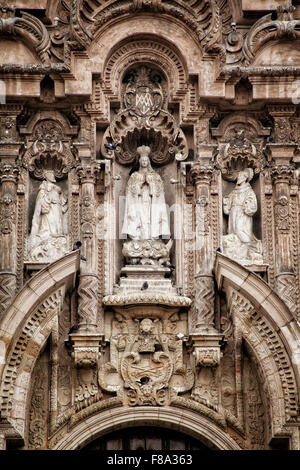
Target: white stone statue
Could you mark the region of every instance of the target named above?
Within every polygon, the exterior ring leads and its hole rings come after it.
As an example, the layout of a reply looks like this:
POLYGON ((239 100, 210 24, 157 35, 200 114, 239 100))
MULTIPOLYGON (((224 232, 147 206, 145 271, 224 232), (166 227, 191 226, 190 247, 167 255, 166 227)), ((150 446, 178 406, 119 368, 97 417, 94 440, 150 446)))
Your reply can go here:
POLYGON ((257 201, 256 196, 249 182, 253 177, 253 171, 250 167, 244 170, 239 172, 234 190, 228 195, 223 198, 223 209, 225 214, 229 215, 228 226, 228 235, 222 236, 223 253, 228 256, 238 261, 242 264, 262 264, 263 262, 261 241, 256 238, 253 233, 253 216, 257 211, 257 201))
POLYGON ((56 179, 52 170, 46 170, 44 173, 44 180, 40 186, 36 200, 28 246, 28 256, 31 261, 42 262, 50 262, 64 255, 67 250, 67 238, 66 231, 65 214, 68 208, 67 203, 67 199, 61 189, 56 183, 56 179))
POLYGON ((140 156, 139 162, 140 166, 138 171, 133 172, 128 181, 126 189, 126 198, 124 220, 122 230, 122 237, 130 236, 131 242, 124 242, 123 253, 126 258, 142 259, 142 264, 156 264, 160 261, 168 259, 168 253, 170 249, 170 243, 166 251, 167 245, 161 240, 170 238, 170 231, 168 214, 165 200, 163 182, 159 174, 154 171, 151 165, 149 156, 151 149, 147 146, 141 146, 136 150, 140 156))

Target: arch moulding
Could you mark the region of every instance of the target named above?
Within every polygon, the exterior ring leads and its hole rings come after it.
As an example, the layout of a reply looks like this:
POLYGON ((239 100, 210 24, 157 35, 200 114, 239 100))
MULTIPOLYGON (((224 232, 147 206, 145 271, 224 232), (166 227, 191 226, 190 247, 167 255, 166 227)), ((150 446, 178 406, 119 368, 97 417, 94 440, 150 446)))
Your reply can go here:
POLYGON ((174 407, 152 407, 143 406, 132 408, 119 408, 106 410, 96 415, 89 417, 72 429, 59 441, 55 443, 53 450, 73 450, 81 448, 99 437, 118 429, 137 426, 158 426, 177 430, 189 435, 199 440, 205 444, 217 450, 240 450, 238 444, 227 434, 223 431, 214 423, 205 417, 198 414, 190 410, 182 409, 178 409, 174 407))
POLYGON ((235 303, 234 311, 245 333, 245 339, 252 350, 263 378, 264 388, 268 390, 269 402, 271 406, 271 417, 273 414, 272 433, 276 434, 284 432, 284 426, 288 421, 290 426, 294 421, 294 417, 299 401, 299 383, 300 374, 298 361, 293 360, 294 349, 300 341, 300 331, 298 323, 286 305, 264 280, 238 263, 217 252, 215 267, 215 274, 219 290, 226 292, 227 301, 232 307, 235 303), (289 388, 284 384, 289 382, 289 388))
POLYGON ((0 404, 2 417, 7 419, 18 434, 18 439, 24 439, 26 412, 26 406, 30 385, 30 378, 37 359, 57 321, 67 288, 73 288, 80 261, 79 251, 70 253, 49 265, 29 280, 15 298, 0 322, 0 340, 4 349, 0 367, 0 381, 2 385, 0 393, 1 400, 0 404))

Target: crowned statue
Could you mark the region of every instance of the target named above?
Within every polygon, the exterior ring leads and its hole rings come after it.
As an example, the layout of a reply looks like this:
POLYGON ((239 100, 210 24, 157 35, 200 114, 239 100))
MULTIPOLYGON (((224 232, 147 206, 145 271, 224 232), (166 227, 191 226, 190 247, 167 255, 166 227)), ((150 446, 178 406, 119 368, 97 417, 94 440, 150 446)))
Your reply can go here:
POLYGON ((44 180, 40 186, 37 196, 33 215, 31 231, 28 242, 28 257, 30 261, 41 262, 50 262, 64 255, 67 249, 67 242, 65 214, 68 208, 67 203, 67 199, 61 188, 57 185, 53 170, 44 170, 44 180))
POLYGON ((146 146, 136 148, 139 155, 139 169, 131 174, 127 183, 124 219, 122 230, 122 235, 124 238, 129 237, 130 241, 125 242, 123 246, 123 254, 129 264, 159 264, 169 259, 169 252, 172 244, 167 207, 165 201, 163 181, 158 173, 153 170, 149 156, 151 151, 150 147, 146 146), (169 239, 169 243, 164 243, 163 239, 169 239))
POLYGON ((253 169, 247 168, 238 173, 236 185, 233 191, 228 195, 223 198, 223 209, 225 214, 229 215, 228 222, 228 234, 222 237, 223 253, 245 265, 256 264, 262 264, 263 262, 261 241, 256 238, 253 233, 253 216, 257 211, 257 201, 256 196, 250 184, 250 182, 253 177, 253 169))

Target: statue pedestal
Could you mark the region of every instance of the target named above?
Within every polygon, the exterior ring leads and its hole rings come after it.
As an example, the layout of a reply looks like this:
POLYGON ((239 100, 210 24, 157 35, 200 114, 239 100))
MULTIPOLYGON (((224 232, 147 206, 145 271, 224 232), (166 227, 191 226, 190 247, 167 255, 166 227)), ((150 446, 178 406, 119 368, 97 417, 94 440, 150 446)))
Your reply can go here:
POLYGON ((191 299, 179 295, 177 289, 172 284, 171 279, 165 277, 165 274, 170 274, 170 269, 162 266, 136 265, 137 266, 128 265, 121 269, 120 285, 114 287, 113 294, 103 297, 103 304, 107 306, 116 306, 140 304, 147 305, 161 305, 189 307, 191 303, 191 299))
POLYGON ((163 294, 168 293, 177 294, 177 289, 172 286, 171 279, 164 277, 170 274, 170 269, 162 266, 152 266, 138 265, 136 266, 128 265, 121 269, 120 285, 114 289, 114 294, 125 293, 142 292, 149 293, 159 293, 163 294))

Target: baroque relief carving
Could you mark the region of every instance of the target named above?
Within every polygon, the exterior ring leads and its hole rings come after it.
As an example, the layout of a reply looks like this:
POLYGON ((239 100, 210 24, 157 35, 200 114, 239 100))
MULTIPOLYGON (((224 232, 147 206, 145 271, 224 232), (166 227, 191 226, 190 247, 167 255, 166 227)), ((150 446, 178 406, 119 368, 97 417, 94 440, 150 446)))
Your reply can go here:
POLYGON ((50 55, 49 51, 50 45, 50 39, 48 31, 42 22, 35 17, 25 12, 22 12, 20 17, 15 16, 16 7, 9 5, 0 4, 0 35, 19 35, 25 42, 29 40, 31 47, 36 51, 42 62, 47 65, 50 61, 50 55))
POLYGON ((133 67, 128 71, 123 79, 122 99, 124 108, 115 116, 110 126, 104 134, 101 151, 106 158, 115 157, 120 164, 130 164, 137 160, 137 148, 144 144, 151 148, 151 158, 153 162, 160 165, 168 163, 172 159, 183 160, 187 158, 188 151, 185 137, 182 131, 178 126, 173 116, 165 110, 166 106, 166 93, 161 84, 163 80, 162 73, 155 69, 143 65, 133 67))
POLYGON ((252 26, 245 39, 243 50, 246 66, 252 63, 259 49, 268 41, 273 40, 286 38, 290 40, 294 40, 300 37, 299 24, 300 26, 300 20, 293 20, 293 14, 295 7, 291 5, 287 7, 281 5, 277 7, 277 17, 274 21, 271 13, 261 18, 252 26))
POLYGON ((30 403, 29 424, 28 447, 31 449, 39 449, 44 447, 47 439, 47 424, 49 400, 48 398, 49 394, 49 389, 48 385, 49 381, 49 377, 48 362, 49 362, 48 351, 45 351, 39 359, 33 375, 32 393, 30 403))
POLYGON ((72 39, 77 42, 78 46, 84 49, 92 42, 92 38, 96 36, 106 23, 122 15, 137 13, 141 11, 159 12, 161 15, 166 14, 175 17, 187 25, 196 35, 205 51, 212 51, 215 47, 224 58, 224 49, 221 42, 222 30, 222 20, 217 2, 213 0, 206 2, 202 0, 196 8, 193 8, 180 2, 173 2, 157 0, 143 1, 145 0, 133 0, 121 6, 117 1, 110 2, 108 5, 101 1, 101 8, 89 7, 81 0, 74 0, 72 8, 71 23, 72 39))
POLYGON ((118 314, 112 325, 112 334, 110 348, 110 362, 101 366, 99 370, 99 383, 102 389, 111 392, 117 392, 124 403, 130 406, 145 405, 165 405, 169 403, 171 392, 176 394, 191 389, 194 380, 192 371, 182 363, 182 343, 177 339, 175 334, 168 331, 160 319, 145 318, 141 320, 122 317, 118 314))

